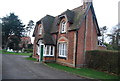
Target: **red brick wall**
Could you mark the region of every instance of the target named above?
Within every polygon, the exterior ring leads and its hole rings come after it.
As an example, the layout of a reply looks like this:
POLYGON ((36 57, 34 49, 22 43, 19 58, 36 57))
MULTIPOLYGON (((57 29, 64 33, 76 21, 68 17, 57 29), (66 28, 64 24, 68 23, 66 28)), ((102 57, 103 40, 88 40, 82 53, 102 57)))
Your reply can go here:
POLYGON ((93 50, 97 49, 97 33, 96 28, 93 22, 93 18, 91 10, 91 8, 88 13, 88 24, 87 31, 86 44, 86 50, 93 50))
POLYGON ((43 61, 46 62, 54 62, 55 60, 55 58, 53 57, 43 57, 43 61))
POLYGON ((84 36, 85 26, 85 22, 84 20, 78 32, 78 42, 77 55, 77 62, 76 60, 77 67, 81 66, 82 63, 83 65, 83 60, 84 60, 83 56, 84 44, 84 36))
MULTIPOLYGON (((77 46, 78 44, 77 53, 77 62, 76 60, 77 67, 82 67, 84 63, 85 59, 84 61, 84 47, 86 51, 87 50, 94 50, 98 48, 97 43, 97 33, 96 28, 94 23, 95 23, 92 18, 92 14, 91 10, 89 10, 87 18, 87 20, 85 23, 85 19, 83 22, 79 30, 78 31, 78 41, 77 46), (86 36, 85 35, 85 30, 86 24, 87 22, 86 35, 86 36), (86 42, 85 41, 85 37, 86 37, 86 42), (84 46, 85 44, 85 48, 84 46)), ((56 49, 55 52, 56 62, 58 62, 58 63, 72 67, 74 67, 75 61, 75 48, 76 42, 75 38, 76 39, 75 37, 76 31, 69 31, 71 32, 67 31, 66 33, 62 34, 60 33, 60 24, 58 27, 59 31, 59 33, 56 35, 57 34, 53 34, 53 35, 57 42, 59 42, 58 40, 62 37, 66 39, 64 40, 65 39, 61 39, 61 41, 66 41, 68 44, 68 49, 67 58, 65 59, 58 58, 58 50, 57 45, 55 49, 56 49)), ((38 59, 38 55, 37 57, 36 52, 37 48, 35 43, 34 48, 34 57, 35 55, 38 59)), ((44 60, 54 60, 53 58, 49 58, 45 57, 44 60)), ((41 35, 36 35, 37 37, 36 36, 34 44, 35 42, 36 44, 36 41, 40 36, 41 35)), ((67 27, 68 30, 70 24, 68 22, 67 25, 68 29, 67 27)), ((62 20, 66 20, 64 17, 62 20)))
POLYGON ((34 42, 33 49, 33 57, 39 59, 39 55, 37 55, 37 49, 38 51, 37 47, 37 43, 36 45, 38 38, 40 38, 41 34, 40 36, 39 33, 38 33, 41 25, 38 25, 37 29, 36 30, 34 42))
POLYGON ((98 50, 105 50, 108 49, 104 46, 98 46, 98 50))
MULTIPOLYGON (((74 42, 76 42, 74 41, 74 33, 75 33, 74 31, 68 32, 68 31, 65 34, 58 33, 58 41, 61 37, 65 37, 68 40, 66 41, 68 43, 68 53, 67 53, 67 58, 65 59, 58 58, 58 56, 59 54, 58 54, 58 49, 57 49, 57 53, 56 53, 57 54, 56 60, 58 63, 61 63, 68 66, 71 66, 72 67, 73 66, 73 58, 74 57, 73 54, 74 54, 74 42)), ((67 27, 69 27, 69 23, 67 23, 67 27)), ((59 25, 59 30, 60 30, 60 25, 59 25)), ((64 39, 61 39, 62 42, 64 39)), ((65 18, 61 20, 65 20, 65 18)), ((68 28, 67 28, 68 29, 68 28)))
POLYGON ((78 32, 79 32, 78 35, 79 39, 78 37, 78 46, 77 51, 78 49, 77 56, 77 67, 82 67, 84 63, 85 60, 84 55, 85 57, 84 52, 84 47, 86 51, 87 50, 93 50, 97 49, 97 33, 96 28, 93 22, 91 8, 88 12, 88 14, 86 18, 87 18, 86 21, 84 20, 78 32), (87 26, 86 31, 86 35, 85 32, 85 26, 87 26), (84 39, 86 36, 86 40, 84 39), (84 46, 85 44, 85 48, 84 46))
MULTIPOLYGON (((92 39, 93 37, 92 41, 93 45, 92 43, 92 48, 93 50, 97 50, 98 48, 98 41, 97 30, 95 26, 95 24, 93 24, 93 28, 92 39)), ((94 21, 94 23, 95 23, 95 22, 94 21)))

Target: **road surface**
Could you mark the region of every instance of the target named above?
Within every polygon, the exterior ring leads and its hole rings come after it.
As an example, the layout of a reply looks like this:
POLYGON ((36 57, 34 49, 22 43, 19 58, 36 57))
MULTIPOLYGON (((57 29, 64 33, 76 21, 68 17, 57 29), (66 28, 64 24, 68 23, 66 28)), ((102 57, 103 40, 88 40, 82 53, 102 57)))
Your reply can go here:
POLYGON ((26 60, 25 58, 26 56, 17 55, 3 54, 2 57, 2 79, 81 79, 81 77, 75 75, 59 70, 52 68, 49 67, 41 63, 30 61, 32 60, 26 60))

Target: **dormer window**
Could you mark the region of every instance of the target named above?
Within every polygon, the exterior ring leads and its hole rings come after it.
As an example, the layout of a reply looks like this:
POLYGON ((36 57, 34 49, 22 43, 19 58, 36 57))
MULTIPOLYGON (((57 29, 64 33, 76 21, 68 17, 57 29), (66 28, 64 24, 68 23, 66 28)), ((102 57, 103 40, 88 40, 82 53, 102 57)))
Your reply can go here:
POLYGON ((66 21, 62 21, 61 24, 61 33, 65 33, 66 31, 66 21))
POLYGON ((40 25, 39 34, 42 34, 42 31, 43 27, 41 26, 40 25))

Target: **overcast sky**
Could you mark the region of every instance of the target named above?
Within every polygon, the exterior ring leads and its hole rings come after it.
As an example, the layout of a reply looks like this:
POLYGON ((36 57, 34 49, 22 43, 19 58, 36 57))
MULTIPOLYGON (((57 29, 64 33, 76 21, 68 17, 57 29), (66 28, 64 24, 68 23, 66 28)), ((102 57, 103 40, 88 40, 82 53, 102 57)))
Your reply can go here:
MULTIPOLYGON (((0 6, 0 17, 3 18, 1 17, 5 16, 11 12, 12 12, 16 13, 14 14, 19 16, 19 20, 20 18, 24 24, 26 24, 30 21, 28 20, 34 20, 32 21, 36 22, 46 15, 47 14, 54 16, 56 16, 60 14, 66 10, 69 9, 73 9, 82 5, 82 0, 1 0, 0 3, 1 3, 0 6)), ((113 27, 114 26, 118 23, 118 3, 120 0, 93 0, 93 4, 95 11, 99 26, 101 27, 106 26, 109 28, 113 27)))

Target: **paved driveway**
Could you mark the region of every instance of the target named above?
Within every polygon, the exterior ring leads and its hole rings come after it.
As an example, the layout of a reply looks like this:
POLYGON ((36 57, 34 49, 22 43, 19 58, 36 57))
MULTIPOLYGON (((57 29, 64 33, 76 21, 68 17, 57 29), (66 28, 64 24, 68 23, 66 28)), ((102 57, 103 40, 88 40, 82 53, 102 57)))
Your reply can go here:
POLYGON ((29 56, 14 55, 6 54, 2 54, 2 58, 1 57, 0 60, 2 59, 2 75, 2 79, 13 79, 11 80, 16 79, 55 79, 53 80, 58 79, 74 79, 72 80, 76 79, 78 81, 97 81, 93 79, 86 79, 76 75, 74 75, 70 73, 59 70, 52 68, 49 67, 43 64, 38 62, 34 62, 30 60, 27 60, 24 58, 29 56))
POLYGON ((41 63, 35 62, 28 60, 23 59, 26 57, 24 56, 16 55, 12 55, 4 54, 2 56, 2 78, 5 79, 81 79, 81 77, 75 75, 62 71, 51 68, 41 63))

